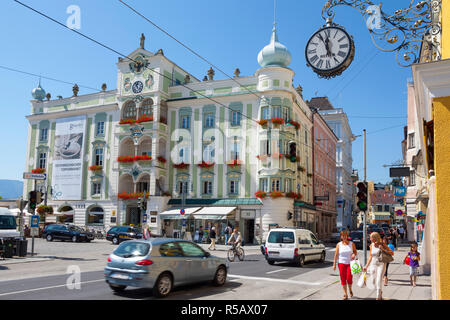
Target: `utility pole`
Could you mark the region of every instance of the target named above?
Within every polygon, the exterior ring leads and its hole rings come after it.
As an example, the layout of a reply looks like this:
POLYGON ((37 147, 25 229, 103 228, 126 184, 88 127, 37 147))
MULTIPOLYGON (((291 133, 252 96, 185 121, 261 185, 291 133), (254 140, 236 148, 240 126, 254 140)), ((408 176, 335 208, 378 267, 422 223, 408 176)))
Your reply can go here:
MULTIPOLYGON (((364 256, 364 265, 368 264, 367 263, 367 230, 366 219, 367 221, 366 215, 367 207, 365 211, 364 209, 363 218, 363 236, 364 256)), ((367 186, 367 169, 366 148, 366 129, 363 130, 364 134, 364 182, 367 186)), ((367 195, 369 192, 368 187, 367 189, 367 195)), ((369 199, 368 195, 366 199, 369 199)))

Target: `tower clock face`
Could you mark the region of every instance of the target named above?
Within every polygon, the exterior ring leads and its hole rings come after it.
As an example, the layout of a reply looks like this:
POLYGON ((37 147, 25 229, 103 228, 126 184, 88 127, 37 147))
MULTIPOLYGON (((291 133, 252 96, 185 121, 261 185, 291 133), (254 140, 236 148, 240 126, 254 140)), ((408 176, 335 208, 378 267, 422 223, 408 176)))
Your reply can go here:
POLYGON ((143 89, 143 83, 141 81, 137 81, 133 83, 132 89, 134 93, 140 93, 143 89))
POLYGON ((320 77, 329 78, 339 75, 350 65, 354 57, 355 49, 354 43, 351 36, 342 28, 334 26, 330 26, 321 29, 312 36, 308 42, 306 48, 306 59, 308 64, 320 77))

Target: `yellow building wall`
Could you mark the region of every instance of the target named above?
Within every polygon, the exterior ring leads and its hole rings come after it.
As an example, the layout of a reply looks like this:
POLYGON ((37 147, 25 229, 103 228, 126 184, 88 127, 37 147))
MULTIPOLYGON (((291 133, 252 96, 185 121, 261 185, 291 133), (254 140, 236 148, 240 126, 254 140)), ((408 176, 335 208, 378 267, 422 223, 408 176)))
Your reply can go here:
POLYGON ((437 268, 439 276, 438 291, 438 299, 443 300, 450 300, 450 231, 450 159, 450 125, 450 97, 433 99, 434 129, 435 140, 434 143, 435 157, 434 162, 436 177, 436 206, 437 254, 437 268))
POLYGON ((442 58, 445 59, 450 59, 450 0, 442 0, 442 21, 441 19, 442 25, 442 49, 441 47, 442 53, 442 58))

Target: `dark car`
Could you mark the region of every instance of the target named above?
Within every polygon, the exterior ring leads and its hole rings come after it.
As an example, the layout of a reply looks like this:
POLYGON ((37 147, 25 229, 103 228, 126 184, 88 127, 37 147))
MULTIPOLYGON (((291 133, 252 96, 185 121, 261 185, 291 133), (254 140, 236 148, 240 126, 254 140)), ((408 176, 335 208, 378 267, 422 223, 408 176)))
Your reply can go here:
POLYGON ((123 241, 128 240, 135 239, 139 239, 143 238, 143 236, 142 231, 138 228, 133 227, 129 226, 115 226, 108 230, 106 235, 106 239, 110 241, 114 244, 118 244, 123 241))
POLYGON ((375 232, 379 233, 382 239, 384 238, 385 234, 384 230, 382 228, 377 226, 378 227, 371 227, 367 229, 367 233, 370 235, 371 233, 375 232))
POLYGON ((74 242, 89 242, 94 239, 94 234, 79 227, 78 226, 61 224, 50 224, 45 227, 41 237, 45 238, 48 241, 52 241, 58 239, 63 241, 68 240, 74 242))
POLYGON ((355 245, 357 249, 363 249, 363 231, 351 231, 349 235, 349 240, 353 242, 355 245))

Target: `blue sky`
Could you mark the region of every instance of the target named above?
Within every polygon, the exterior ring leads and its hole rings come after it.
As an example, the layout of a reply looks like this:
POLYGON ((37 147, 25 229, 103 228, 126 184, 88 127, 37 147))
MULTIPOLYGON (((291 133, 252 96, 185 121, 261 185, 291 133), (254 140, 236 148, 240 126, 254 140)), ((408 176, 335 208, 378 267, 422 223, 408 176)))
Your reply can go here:
MULTIPOLYGON (((357 136, 367 129, 368 179, 383 182, 390 181, 388 168, 383 168, 383 164, 391 164, 402 158, 401 145, 407 110, 406 82, 411 76, 410 68, 399 67, 393 53, 380 52, 373 45, 364 20, 356 9, 342 6, 337 8, 335 22, 345 27, 355 40, 356 54, 354 61, 342 76, 329 80, 319 79, 306 65, 304 53, 308 38, 325 23, 320 13, 325 0, 277 0, 277 14, 278 34, 280 42, 287 46, 292 55, 291 69, 295 71, 294 86, 300 84, 304 90, 304 98, 309 99, 315 96, 328 96, 335 107, 343 108, 348 115, 353 133, 357 136), (368 119, 361 116, 398 117, 381 119, 368 119)), ((2 69, 3 66, 100 89, 102 83, 106 83, 109 89, 116 89, 116 69, 117 55, 36 14, 11 0, 3 0, 0 6, 0 26, 2 40, 0 54, 0 86, 2 118, 0 146, 1 154, 0 179, 21 179, 25 167, 27 124, 25 117, 30 111, 31 90, 37 86, 38 78, 2 69)), ((252 75, 258 69, 257 54, 270 40, 273 18, 273 0, 232 0, 222 1, 200 0, 189 1, 183 0, 126 0, 130 5, 229 74, 239 67, 242 76, 252 75)), ((100 1, 82 0, 22 0, 27 4, 64 23, 70 15, 66 11, 70 5, 78 5, 81 10, 81 32, 107 45, 124 54, 128 54, 138 47, 140 34, 146 34, 146 49, 155 52, 162 47, 167 57, 201 80, 210 67, 146 21, 137 16, 117 0, 100 1)), ((41 86, 55 98, 59 95, 67 97, 72 95, 72 86, 44 79, 41 86)), ((362 137, 353 143, 353 167, 363 173, 362 137)), ((383 10, 389 13, 409 5, 409 0, 383 1, 383 10)), ((81 86, 79 95, 94 92, 81 86)), ((216 71, 215 79, 224 79, 223 75, 216 71)))

